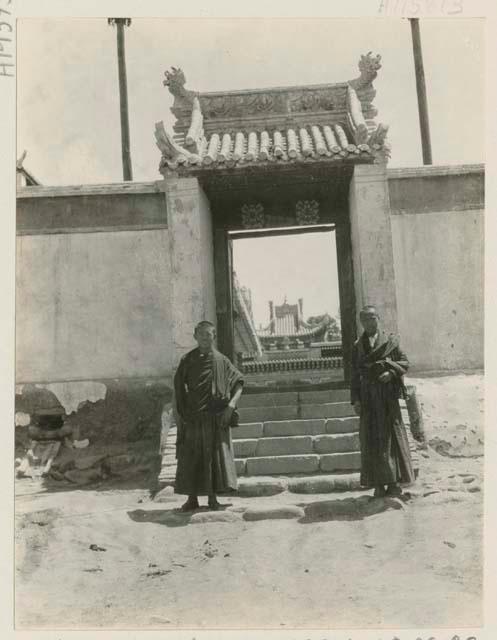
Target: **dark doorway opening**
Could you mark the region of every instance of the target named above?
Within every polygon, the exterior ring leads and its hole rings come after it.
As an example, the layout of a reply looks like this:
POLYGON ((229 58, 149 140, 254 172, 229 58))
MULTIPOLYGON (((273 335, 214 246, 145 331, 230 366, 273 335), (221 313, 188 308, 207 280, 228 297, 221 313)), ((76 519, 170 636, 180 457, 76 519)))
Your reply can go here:
POLYGON ((350 238, 343 225, 329 224, 243 231, 217 230, 216 235, 216 274, 219 348, 237 363, 251 384, 258 386, 264 383, 272 387, 293 387, 308 384, 315 386, 342 386, 348 379, 348 355, 350 351, 354 310, 351 272, 350 238))

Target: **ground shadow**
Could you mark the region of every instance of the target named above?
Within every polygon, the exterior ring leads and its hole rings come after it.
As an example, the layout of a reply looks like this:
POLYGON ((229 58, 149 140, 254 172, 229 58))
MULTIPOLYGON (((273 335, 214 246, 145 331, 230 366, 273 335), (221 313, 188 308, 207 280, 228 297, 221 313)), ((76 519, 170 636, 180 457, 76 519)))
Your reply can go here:
POLYGON ((171 527, 179 527, 189 525, 193 513, 184 513, 178 508, 163 510, 153 509, 149 510, 141 509, 137 509, 132 511, 128 511, 127 514, 132 521, 139 523, 149 523, 162 524, 171 527))
POLYGON ((382 513, 389 510, 399 510, 405 508, 403 503, 407 499, 407 495, 404 499, 390 497, 378 498, 374 498, 370 496, 361 496, 356 498, 351 498, 328 500, 324 500, 308 503, 302 503, 298 505, 304 509, 305 516, 299 519, 300 523, 304 524, 322 521, 332 521, 345 520, 349 521, 360 520, 382 513))

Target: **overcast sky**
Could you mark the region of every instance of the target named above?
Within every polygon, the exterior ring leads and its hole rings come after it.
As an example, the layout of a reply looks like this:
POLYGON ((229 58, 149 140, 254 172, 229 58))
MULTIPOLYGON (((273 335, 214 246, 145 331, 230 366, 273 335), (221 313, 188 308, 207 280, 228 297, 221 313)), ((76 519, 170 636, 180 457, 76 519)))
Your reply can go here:
POLYGON ((335 234, 333 230, 327 233, 311 233, 235 240, 233 248, 233 263, 240 283, 250 288, 252 292, 253 310, 254 319, 257 327, 261 324, 266 327, 269 322, 269 300, 274 301, 275 305, 281 305, 286 297, 289 304, 296 304, 299 298, 303 298, 303 313, 305 321, 311 316, 327 313, 334 317, 338 315, 339 303, 335 234), (254 254, 258 258, 254 261, 254 254))
MULTIPOLYGON (((134 19, 126 35, 131 147, 135 181, 158 180, 159 151, 154 143, 154 123, 160 120, 172 126, 172 97, 162 83, 164 71, 172 65, 183 68, 189 88, 201 91, 349 81, 358 75, 357 65, 360 55, 369 51, 381 54, 383 66, 375 83, 380 121, 390 124, 391 166, 421 165, 421 156, 410 30, 408 20, 386 19, 134 19)), ((18 151, 29 150, 26 165, 44 185, 117 182, 122 179, 116 43, 116 30, 103 19, 25 19, 18 21, 18 151)), ((435 165, 483 162, 484 21, 477 19, 424 19, 421 26, 435 165)))
MULTIPOLYGON (((173 124, 171 95, 163 85, 164 71, 171 66, 180 66, 186 74, 188 89, 208 91, 348 81, 358 76, 357 64, 361 54, 371 51, 381 54, 383 66, 375 83, 378 120, 390 125, 389 137, 392 148, 391 167, 422 165, 410 28, 407 20, 387 19, 135 19, 126 31, 126 42, 132 162, 135 181, 160 180, 158 169, 160 154, 154 139, 154 124, 161 119, 169 129, 173 124)), ((18 21, 18 154, 27 149, 26 167, 45 185, 119 182, 122 178, 116 43, 116 30, 103 19, 26 19, 18 21)), ((422 19, 421 28, 430 117, 434 165, 484 162, 484 21, 477 19, 422 19)), ((267 323, 267 301, 273 299, 278 305, 286 294, 290 303, 304 297, 304 316, 337 311, 336 262, 327 233, 241 242, 235 248, 235 264, 241 283, 253 289, 257 322, 267 323)))

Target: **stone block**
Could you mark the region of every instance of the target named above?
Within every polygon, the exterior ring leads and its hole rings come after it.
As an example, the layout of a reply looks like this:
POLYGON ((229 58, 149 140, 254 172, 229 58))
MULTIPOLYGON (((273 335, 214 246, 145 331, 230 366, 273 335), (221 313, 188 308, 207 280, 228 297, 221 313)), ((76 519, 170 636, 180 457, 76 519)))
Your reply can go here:
POLYGON ((308 494, 316 494, 346 491, 360 490, 360 476, 357 474, 340 474, 328 476, 313 476, 305 478, 293 478, 289 480, 288 489, 291 493, 308 494))
POLYGON ((346 453, 324 454, 320 456, 320 462, 319 467, 321 471, 326 472, 349 471, 356 471, 360 469, 360 453, 356 452, 351 453, 346 453))
POLYGON ((312 420, 295 420, 268 422, 264 424, 264 437, 270 437, 292 436, 307 435, 315 435, 325 433, 325 420, 321 419, 316 419, 312 420))
POLYGON ((333 390, 300 392, 299 397, 300 404, 321 404, 325 403, 348 402, 350 401, 350 389, 331 389, 333 390))
POLYGON ((235 464, 236 472, 238 476, 242 476, 246 474, 246 461, 247 460, 238 458, 236 459, 235 460, 235 464))
POLYGON ((354 411, 349 402, 339 402, 335 403, 329 403, 309 405, 302 405, 300 409, 301 413, 301 418, 307 419, 312 418, 335 418, 348 417, 354 415, 354 411))
POLYGON ((189 522, 193 524, 218 523, 228 523, 239 522, 242 518, 241 514, 230 511, 207 511, 205 512, 196 512, 190 517, 189 522))
POLYGON ((354 417, 338 418, 334 418, 326 420, 326 425, 325 432, 329 434, 334 434, 355 432, 359 430, 359 417, 355 416, 354 417))
POLYGON ((345 434, 323 435, 317 436, 313 439, 314 451, 321 454, 332 453, 353 452, 360 451, 359 433, 352 433, 350 434, 345 434))
POLYGON ((319 456, 315 454, 310 455, 302 455, 262 457, 251 458, 247 460, 246 467, 248 475, 280 475, 296 473, 313 473, 317 471, 319 467, 319 456))
POLYGON ((297 405, 283 405, 281 406, 265 406, 242 408, 239 411, 241 423, 254 422, 264 422, 278 420, 285 420, 296 419, 298 416, 298 410, 297 405))
POLYGON ((234 455, 238 458, 243 458, 253 456, 255 455, 256 449, 258 443, 258 439, 238 439, 233 442, 234 455))
POLYGON ((316 501, 305 506, 305 522, 340 520, 356 520, 374 515, 390 510, 401 510, 405 508, 401 501, 393 498, 374 499, 370 496, 351 497, 331 500, 316 501))
POLYGON ((303 509, 295 505, 280 505, 282 506, 266 507, 251 507, 246 510, 243 515, 243 519, 249 521, 254 521, 272 519, 294 519, 303 518, 305 514, 303 509))
POLYGON ((239 404, 239 408, 266 406, 276 406, 297 404, 298 396, 298 392, 282 392, 280 393, 268 393, 246 394, 242 395, 239 404))
POLYGON ((245 497, 259 497, 276 495, 286 490, 288 482, 285 478, 259 477, 248 477, 241 479, 238 484, 238 495, 245 497))
POLYGON ((255 454, 257 457, 271 456, 305 454, 313 453, 313 444, 311 436, 292 436, 290 437, 273 437, 260 439, 257 443, 255 454))
POLYGON ((233 440, 242 439, 258 438, 262 437, 263 433, 263 422, 257 423, 248 423, 242 424, 238 427, 231 430, 232 438, 233 440))

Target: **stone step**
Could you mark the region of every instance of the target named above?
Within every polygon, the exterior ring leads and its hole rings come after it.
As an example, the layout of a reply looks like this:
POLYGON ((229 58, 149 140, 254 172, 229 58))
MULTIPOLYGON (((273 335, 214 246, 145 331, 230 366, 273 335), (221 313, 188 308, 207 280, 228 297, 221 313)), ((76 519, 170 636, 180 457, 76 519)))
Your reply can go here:
POLYGON ((316 404, 342 402, 350 402, 350 389, 331 389, 333 390, 299 392, 299 402, 302 404, 316 404))
POLYGON ((293 405, 269 406, 247 407, 239 409, 240 419, 240 423, 250 423, 301 419, 322 418, 335 418, 350 417, 354 416, 353 408, 349 402, 331 402, 333 403, 293 405))
POLYGON ((285 406, 303 404, 313 404, 343 402, 348 402, 350 398, 350 393, 349 389, 333 389, 333 390, 289 392, 267 393, 246 393, 242 395, 239 404, 239 408, 257 407, 262 406, 266 407, 273 406, 285 406))
POLYGON ((240 399, 239 408, 265 406, 271 406, 292 405, 298 403, 298 392, 281 392, 279 393, 271 393, 243 394, 240 399))
POLYGON ((274 421, 264 423, 263 431, 264 437, 298 436, 301 435, 314 435, 326 433, 326 420, 322 419, 308 420, 274 421))
POLYGON ((240 458, 310 454, 316 453, 321 454, 351 452, 356 452, 360 450, 359 433, 348 433, 346 434, 322 434, 315 436, 308 435, 300 436, 267 437, 250 439, 239 439, 233 441, 235 457, 240 458))
POLYGON ((232 429, 232 436, 233 440, 270 437, 329 434, 352 433, 359 430, 359 418, 355 416, 353 417, 324 419, 317 419, 276 421, 249 423, 242 424, 237 428, 232 429))
POLYGON ((334 418, 353 417, 355 414, 350 402, 338 402, 334 403, 312 404, 301 406, 301 413, 300 417, 304 419, 313 418, 334 418))
POLYGON ((266 475, 287 475, 342 472, 352 472, 360 470, 360 452, 345 452, 344 453, 285 455, 239 458, 235 460, 238 474, 251 476, 266 475))
POLYGON ((298 418, 298 406, 296 405, 269 406, 248 407, 239 409, 240 421, 242 423, 246 423, 263 422, 271 420, 286 420, 298 418))

